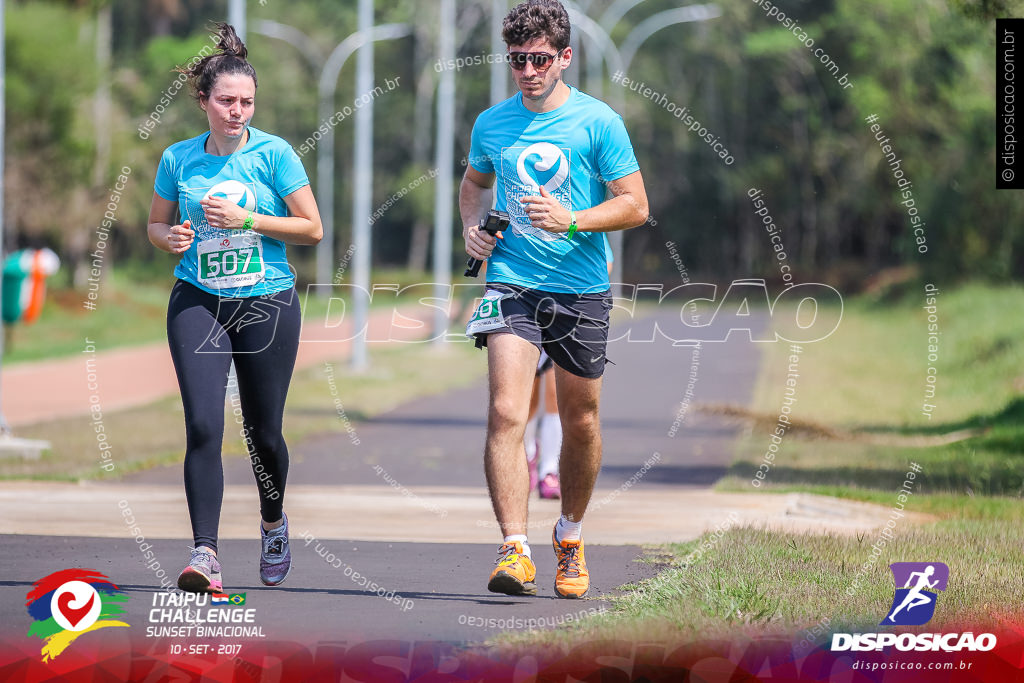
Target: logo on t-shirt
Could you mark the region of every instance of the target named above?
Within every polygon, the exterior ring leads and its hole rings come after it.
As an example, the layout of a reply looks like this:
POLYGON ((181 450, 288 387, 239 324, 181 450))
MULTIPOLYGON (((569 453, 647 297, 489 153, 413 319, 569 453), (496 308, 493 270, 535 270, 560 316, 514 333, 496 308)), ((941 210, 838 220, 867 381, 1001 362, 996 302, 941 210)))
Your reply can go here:
POLYGON ((235 180, 228 180, 217 183, 211 187, 188 187, 185 191, 185 206, 187 215, 200 241, 218 236, 229 231, 219 231, 210 227, 201 204, 201 200, 211 196, 224 198, 236 204, 247 211, 256 211, 257 201, 254 183, 245 183, 235 180))
POLYGON ((531 223, 520 200, 524 196, 539 196, 541 186, 567 208, 571 208, 570 149, 558 147, 548 142, 539 142, 524 146, 502 148, 501 160, 506 198, 506 210, 509 215, 512 229, 520 233, 534 236, 546 241, 558 240, 560 236, 535 227, 531 223))

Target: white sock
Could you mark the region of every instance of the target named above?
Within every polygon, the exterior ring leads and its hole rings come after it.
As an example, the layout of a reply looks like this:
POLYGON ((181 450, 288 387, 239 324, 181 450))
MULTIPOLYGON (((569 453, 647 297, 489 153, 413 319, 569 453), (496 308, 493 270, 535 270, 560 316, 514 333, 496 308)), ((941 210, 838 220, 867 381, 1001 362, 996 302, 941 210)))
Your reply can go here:
POLYGON ((564 540, 581 540, 582 530, 582 522, 575 522, 569 521, 565 515, 561 515, 555 527, 555 533, 556 541, 560 542, 564 540))
POLYGON ((528 461, 537 455, 537 440, 538 418, 535 416, 528 421, 526 427, 524 435, 524 444, 528 461))
POLYGON ((559 468, 559 459, 562 442, 562 426, 558 414, 545 414, 539 425, 539 476, 542 480, 547 474, 558 474, 559 468))
POLYGON ((504 537, 504 543, 512 543, 517 541, 521 543, 523 550, 522 554, 532 559, 531 550, 527 540, 527 536, 520 534, 518 535, 509 535, 504 537))

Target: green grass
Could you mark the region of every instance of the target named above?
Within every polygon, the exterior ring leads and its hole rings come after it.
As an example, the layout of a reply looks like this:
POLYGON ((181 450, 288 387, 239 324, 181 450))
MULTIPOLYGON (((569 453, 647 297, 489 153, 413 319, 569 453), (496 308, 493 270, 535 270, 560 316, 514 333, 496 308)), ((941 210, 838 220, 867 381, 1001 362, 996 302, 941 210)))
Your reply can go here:
POLYGON ((879 536, 795 535, 749 528, 729 529, 713 548, 686 565, 686 556, 710 535, 691 543, 650 548, 650 558, 670 565, 655 578, 627 587, 612 599, 612 610, 555 633, 505 634, 496 644, 517 650, 552 643, 571 646, 598 639, 676 642, 707 638, 778 633, 790 637, 822 624, 832 631, 875 629, 889 608, 893 591, 890 562, 939 560, 950 565, 951 579, 928 630, 994 626, 1005 620, 1024 621, 1024 607, 1012 598, 1024 583, 1024 397, 1024 316, 1024 287, 968 285, 938 294, 940 332, 933 418, 922 416, 927 363, 927 324, 922 283, 896 296, 847 300, 841 326, 828 340, 802 346, 792 418, 815 429, 788 431, 761 488, 749 484, 765 452, 781 406, 790 355, 789 344, 764 344, 761 370, 750 410, 759 417, 739 440, 731 473, 716 485, 720 490, 775 493, 800 491, 870 502, 891 509, 911 461, 922 465, 906 510, 934 515, 937 521, 918 525, 901 521, 894 541, 860 574, 879 536), (954 444, 909 448, 900 441, 910 437, 933 437, 965 429, 983 429, 984 433, 954 444), (828 428, 853 434, 845 441, 820 437, 828 428), (851 595, 846 591, 859 578, 851 595))
MULTIPOLYGON (((855 300, 847 305, 843 322, 832 338, 805 346, 800 358, 794 420, 840 428, 863 436, 863 440, 843 441, 801 438, 795 431, 787 435, 762 490, 819 490, 823 487, 847 488, 846 497, 862 497, 861 490, 894 490, 911 460, 924 467, 916 492, 1018 497, 1024 492, 1024 317, 1005 314, 1024 305, 1024 289, 1017 287, 987 287, 972 285, 939 294, 938 311, 940 330, 935 397, 927 402, 935 406, 931 420, 922 414, 927 366, 927 323, 922 296, 906 298, 897 304, 855 300), (987 430, 981 435, 948 445, 912 448, 898 445, 900 436, 936 436, 966 429, 987 430), (868 443, 872 438, 891 437, 892 445, 868 443)), ((787 366, 788 346, 767 345, 752 410, 765 415, 779 414, 787 366)), ((731 489, 750 489, 749 482, 769 444, 768 427, 754 429, 740 444, 731 475, 719 485, 731 489)), ((941 499, 955 505, 956 496, 941 499)))
MULTIPOLYGON (((181 399, 174 397, 136 408, 104 415, 104 428, 113 447, 116 468, 110 475, 102 470, 92 426, 87 416, 18 428, 18 437, 44 439, 51 442, 52 448, 36 461, 0 457, 0 480, 23 479, 73 480, 88 479, 109 479, 152 466, 177 462, 183 457, 185 435, 181 399)), ((410 344, 370 349, 372 367, 367 373, 353 374, 344 361, 333 363, 335 389, 347 417, 358 431, 357 420, 378 415, 414 398, 465 386, 484 378, 486 366, 485 356, 468 344, 446 344, 438 350, 427 344, 410 344)), ((338 413, 325 365, 321 364, 296 371, 291 385, 285 416, 285 437, 293 444, 309 435, 326 432, 345 434, 346 424, 338 413)), ((230 410, 226 409, 225 457, 244 457, 244 447, 230 410)))

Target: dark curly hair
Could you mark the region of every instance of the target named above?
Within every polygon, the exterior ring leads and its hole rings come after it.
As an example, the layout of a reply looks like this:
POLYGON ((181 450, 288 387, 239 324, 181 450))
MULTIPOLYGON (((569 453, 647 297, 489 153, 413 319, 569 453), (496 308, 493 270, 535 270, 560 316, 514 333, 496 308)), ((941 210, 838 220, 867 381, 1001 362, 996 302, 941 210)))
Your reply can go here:
POLYGON ((254 86, 258 86, 256 71, 246 59, 247 48, 232 26, 222 21, 213 25, 219 37, 216 54, 209 54, 198 60, 194 60, 184 67, 178 67, 175 71, 188 75, 194 99, 198 100, 208 97, 218 77, 222 75, 239 74, 246 75, 252 78, 254 86))
POLYGON ((570 45, 571 29, 568 13, 559 0, 529 0, 514 7, 503 20, 502 37, 507 46, 520 45, 538 38, 546 38, 559 52, 570 45))

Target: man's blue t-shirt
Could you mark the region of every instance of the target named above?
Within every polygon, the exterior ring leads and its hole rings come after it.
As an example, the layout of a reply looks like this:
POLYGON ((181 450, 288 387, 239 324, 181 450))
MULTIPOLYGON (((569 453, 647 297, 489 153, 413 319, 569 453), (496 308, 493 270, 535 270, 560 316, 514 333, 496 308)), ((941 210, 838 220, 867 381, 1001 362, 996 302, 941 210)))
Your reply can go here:
POLYGON ((285 197, 310 183, 299 159, 290 145, 281 138, 249 127, 249 139, 241 149, 227 157, 205 153, 205 146, 209 133, 173 144, 163 152, 155 180, 155 192, 165 200, 179 202, 182 222, 190 220, 196 237, 175 268, 175 276, 213 294, 233 298, 267 295, 292 288, 295 278, 287 260, 285 244, 278 240, 249 231, 216 230, 208 225, 200 201, 208 194, 225 196, 254 213, 284 217, 289 215, 285 197))
POLYGON ((487 282, 508 283, 543 291, 581 293, 603 292, 609 288, 606 253, 607 238, 604 233, 577 233, 571 241, 562 234, 553 234, 532 226, 519 199, 538 194, 541 185, 564 206, 578 211, 598 205, 607 199, 605 184, 640 170, 621 116, 604 103, 571 87, 569 99, 554 111, 535 114, 524 106, 521 93, 483 112, 473 126, 469 164, 478 172, 496 175, 496 209, 509 212, 510 226, 487 261, 487 282))

